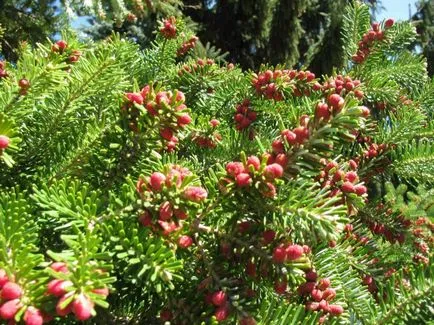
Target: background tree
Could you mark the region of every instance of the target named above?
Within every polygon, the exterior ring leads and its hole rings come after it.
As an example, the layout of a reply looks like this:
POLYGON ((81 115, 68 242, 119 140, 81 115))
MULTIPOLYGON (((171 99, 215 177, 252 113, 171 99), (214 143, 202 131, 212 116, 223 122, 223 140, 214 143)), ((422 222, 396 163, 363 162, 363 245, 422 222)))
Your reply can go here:
MULTIPOLYGON (((341 54, 342 43, 340 37, 343 13, 342 8, 351 1, 346 0, 332 1, 320 1, 316 0, 302 1, 275 0, 271 1, 252 1, 246 0, 226 1, 186 0, 183 10, 184 14, 198 23, 198 35, 201 40, 210 42, 223 50, 229 52, 228 60, 236 62, 245 68, 257 68, 263 62, 269 62, 273 64, 283 63, 290 67, 299 64, 304 64, 317 73, 330 73, 332 66, 339 66, 343 61, 341 54), (334 53, 331 56, 324 53, 334 53)), ((382 2, 371 0, 366 2, 370 4, 373 14, 380 6, 382 2)))
POLYGON ((427 59, 428 67, 428 72, 430 76, 434 76, 434 2, 427 0, 424 0, 416 2, 417 12, 413 15, 412 20, 417 22, 416 27, 419 35, 417 44, 421 47, 424 55, 427 59))
POLYGON ((302 27, 305 32, 301 38, 300 43, 300 53, 304 53, 304 56, 300 58, 300 63, 307 67, 318 74, 330 74, 332 67, 341 67, 344 61, 344 57, 342 53, 343 42, 341 37, 343 13, 341 8, 347 4, 348 0, 338 0, 334 1, 327 0, 316 2, 315 6, 309 7, 302 18, 302 27))
MULTIPOLYGON (((342 7, 350 0, 326 1, 313 0, 305 1, 273 0, 269 1, 238 0, 232 1, 187 0, 183 1, 174 0, 168 1, 135 0, 123 1, 75 1, 63 0, 61 9, 56 6, 57 1, 25 1, 7 0, 0 4, 2 22, 7 28, 2 39, 3 51, 6 58, 14 61, 17 55, 11 52, 19 42, 25 40, 33 44, 53 35, 65 21, 60 13, 87 15, 92 28, 86 28, 85 32, 93 39, 104 39, 114 31, 122 34, 138 43, 143 48, 147 47, 153 38, 152 32, 156 29, 157 21, 163 16, 172 15, 188 17, 187 22, 190 26, 195 28, 204 44, 208 42, 229 53, 228 61, 237 62, 244 68, 257 68, 261 63, 266 61, 272 64, 282 63, 288 66, 305 65, 318 74, 330 73, 332 66, 340 66, 343 61, 340 49, 342 45, 339 36, 341 31, 342 15, 342 7)), ((375 0, 366 0, 375 10, 380 2, 375 0)))
POLYGON ((96 39, 105 38, 114 31, 122 32, 145 47, 153 37, 152 32, 155 28, 157 19, 162 15, 181 14, 177 9, 182 2, 178 0, 160 1, 152 0, 106 1, 102 2, 89 0, 85 1, 55 0, 5 0, 0 2, 0 20, 4 30, 0 40, 3 57, 10 61, 16 61, 18 53, 19 44, 24 41, 34 45, 38 42, 44 42, 47 37, 53 38, 56 32, 67 27, 70 19, 75 15, 88 16, 92 23, 100 22, 90 35, 96 39))
POLYGON ((4 29, 3 35, 0 35, 0 44, 4 57, 8 60, 16 61, 18 45, 24 41, 34 44, 37 42, 44 42, 47 37, 52 36, 64 26, 66 22, 61 13, 60 9, 57 5, 58 1, 52 0, 39 0, 35 1, 25 0, 4 0, 0 2, 0 21, 4 29))
MULTIPOLYGON (((280 63, 292 66, 301 64, 320 74, 330 73, 332 66, 340 66, 343 61, 341 53, 342 44, 339 37, 341 30, 343 13, 341 9, 350 0, 326 1, 313 0, 305 1, 272 0, 268 1, 238 0, 232 1, 187 0, 155 1, 130 0, 126 1, 61 1, 62 7, 58 9, 56 1, 26 1, 6 0, 0 5, 2 20, 7 28, 2 41, 6 58, 14 60, 17 56, 11 52, 22 39, 32 43, 53 35, 63 22, 61 12, 69 14, 87 15, 92 28, 88 28, 84 31, 93 39, 104 39, 114 31, 119 32, 138 43, 143 48, 147 47, 153 38, 152 31, 156 29, 157 21, 163 16, 172 15, 188 17, 187 23, 195 27, 199 36, 204 43, 208 42, 229 53, 228 61, 237 62, 244 68, 257 68, 264 61, 274 64, 280 63)), ((366 0, 374 10, 380 3, 375 0, 366 0)))
MULTIPOLYGON (((342 43, 340 37, 343 14, 342 8, 351 1, 347 0, 334 1, 330 0, 323 1, 315 0, 304 1, 274 0, 269 1, 237 0, 233 1, 185 0, 180 8, 182 14, 196 24, 195 28, 199 37, 204 43, 208 42, 228 53, 228 61, 239 63, 243 68, 256 69, 264 62, 275 64, 280 63, 288 66, 305 65, 318 74, 330 73, 333 66, 340 66, 344 60, 341 54, 342 43)), ((89 29, 89 34, 98 39, 102 39, 108 36, 112 29, 123 33, 145 46, 149 44, 151 27, 155 25, 155 21, 159 17, 154 15, 140 18, 134 23, 127 22, 117 27, 115 22, 110 29, 110 23, 101 23, 96 20, 92 20, 93 28, 89 29)), ((367 0, 374 14, 380 6, 381 2, 374 0, 367 0)))

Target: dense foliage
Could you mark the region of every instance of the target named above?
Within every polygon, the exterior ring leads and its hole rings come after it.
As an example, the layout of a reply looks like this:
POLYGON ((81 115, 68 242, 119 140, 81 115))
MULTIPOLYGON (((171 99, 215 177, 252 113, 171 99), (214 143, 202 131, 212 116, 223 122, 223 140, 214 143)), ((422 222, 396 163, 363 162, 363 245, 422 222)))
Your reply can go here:
POLYGON ((396 23, 391 19, 371 25, 369 7, 356 2, 346 8, 342 28, 342 54, 345 59, 342 69, 321 78, 306 70, 292 70, 286 66, 264 66, 256 73, 191 55, 197 40, 180 19, 168 18, 160 23, 152 46, 142 51, 133 43, 114 35, 101 42, 83 44, 67 33, 55 44, 21 45, 18 63, 0 62, 0 315, 4 321, 36 325, 44 321, 65 324, 84 320, 97 324, 212 324, 220 321, 229 324, 421 324, 433 321, 434 275, 432 260, 434 222, 434 127, 433 122, 434 82, 427 77, 426 59, 407 50, 417 35, 410 22, 396 23))
POLYGON ((17 50, 21 42, 27 42, 33 44, 37 42, 45 42, 47 37, 52 36, 67 22, 61 14, 60 8, 56 5, 56 1, 52 0, 25 1, 23 0, 2 0, 0 3, 0 47, 2 56, 9 60, 17 60, 17 50))

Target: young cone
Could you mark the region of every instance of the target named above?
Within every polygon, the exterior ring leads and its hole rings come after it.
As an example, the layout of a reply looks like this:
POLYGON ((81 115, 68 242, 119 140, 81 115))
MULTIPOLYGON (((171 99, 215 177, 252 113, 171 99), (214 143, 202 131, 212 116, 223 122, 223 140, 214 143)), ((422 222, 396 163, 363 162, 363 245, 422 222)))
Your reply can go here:
POLYGON ((84 294, 79 294, 75 299, 72 304, 72 311, 77 319, 81 321, 83 321, 88 319, 92 317, 93 307, 94 305, 90 298, 84 294))

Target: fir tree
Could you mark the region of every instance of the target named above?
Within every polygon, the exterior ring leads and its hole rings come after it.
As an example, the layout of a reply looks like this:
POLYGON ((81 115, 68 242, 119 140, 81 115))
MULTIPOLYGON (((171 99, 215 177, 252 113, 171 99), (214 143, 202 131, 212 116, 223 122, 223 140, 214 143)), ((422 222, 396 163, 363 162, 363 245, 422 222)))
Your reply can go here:
POLYGON ((159 23, 154 43, 144 50, 115 34, 100 42, 82 43, 66 32, 57 43, 20 46, 18 63, 0 62, 0 279, 1 293, 0 316, 4 321, 36 325, 51 320, 60 324, 87 322, 98 324, 212 324, 218 322, 229 324, 423 324, 433 321, 434 279, 432 259, 433 239, 434 126, 432 122, 433 82, 427 75, 425 58, 407 50, 416 37, 415 28, 408 22, 370 22, 369 6, 356 2, 345 8, 342 31, 342 67, 331 75, 315 76, 311 71, 265 66, 254 74, 235 65, 218 63, 208 58, 194 56, 195 37, 181 18, 169 17, 159 23))

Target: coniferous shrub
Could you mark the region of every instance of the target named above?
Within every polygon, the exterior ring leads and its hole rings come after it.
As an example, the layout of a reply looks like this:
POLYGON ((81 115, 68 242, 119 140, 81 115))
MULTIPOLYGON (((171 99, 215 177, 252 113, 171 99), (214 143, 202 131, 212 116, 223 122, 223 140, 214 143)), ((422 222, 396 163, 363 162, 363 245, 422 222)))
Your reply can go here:
POLYGON ((41 324, 46 321, 61 324, 84 322, 99 324, 212 324, 218 322, 229 324, 424 324, 433 320, 434 277, 432 261, 434 201, 433 82, 426 77, 426 59, 407 50, 416 33, 409 22, 396 23, 391 19, 371 25, 368 7, 357 3, 346 8, 343 37, 346 68, 329 76, 316 76, 310 71, 264 66, 256 73, 191 55, 196 39, 180 19, 169 18, 161 22, 154 44, 145 51, 115 35, 100 43, 81 43, 66 33, 61 41, 32 48, 23 43, 17 65, 2 61, 0 67, 0 316, 5 323, 41 324))

